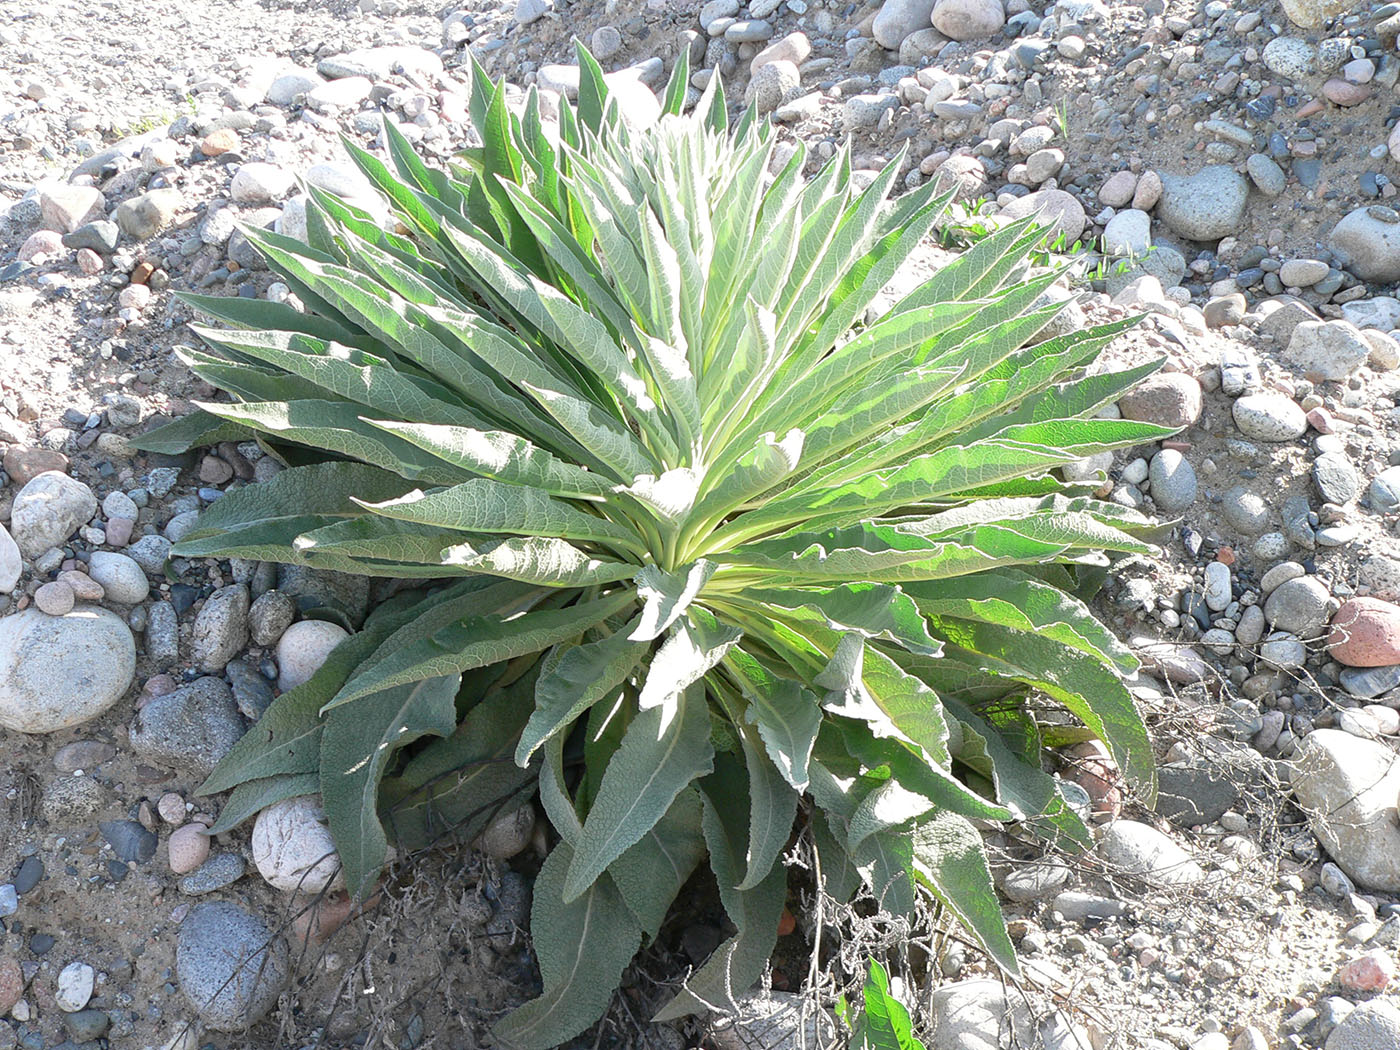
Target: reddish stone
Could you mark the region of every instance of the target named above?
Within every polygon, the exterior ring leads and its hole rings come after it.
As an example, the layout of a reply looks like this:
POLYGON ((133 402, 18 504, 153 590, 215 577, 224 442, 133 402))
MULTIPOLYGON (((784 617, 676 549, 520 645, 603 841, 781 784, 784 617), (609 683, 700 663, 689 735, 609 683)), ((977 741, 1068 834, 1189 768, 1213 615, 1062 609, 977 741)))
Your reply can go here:
POLYGON ((101 272, 104 266, 103 258, 90 248, 84 248, 77 252, 76 261, 81 272, 86 275, 91 276, 101 272))
POLYGON ((1225 565, 1230 566, 1236 563, 1236 555, 1232 547, 1227 546, 1223 546, 1218 549, 1216 560, 1225 565))
POLYGON ((1379 992, 1386 988, 1395 972, 1395 965, 1385 951, 1374 951, 1348 962, 1340 969, 1337 976, 1339 984, 1346 990, 1357 992, 1379 992))
POLYGON ((1303 119, 1321 112, 1326 108, 1320 99, 1312 99, 1299 108, 1295 115, 1295 119, 1303 119))
POLYGON ((1330 434, 1335 432, 1335 426, 1331 415, 1325 408, 1318 406, 1309 411, 1306 415, 1308 421, 1320 434, 1330 434))
POLYGON ((1097 741, 1089 741, 1069 748, 1070 764, 1070 779, 1084 789, 1089 796, 1093 813, 1115 819, 1120 814, 1123 799, 1120 784, 1121 778, 1116 763, 1103 745, 1097 741))
POLYGON ((1333 617, 1327 644, 1329 655, 1343 665, 1354 667, 1377 667, 1400 663, 1400 606, 1369 597, 1358 597, 1346 601, 1333 617))
POLYGON ((84 571, 66 569, 58 576, 58 581, 67 585, 73 592, 76 599, 83 601, 100 601, 105 595, 104 588, 84 571))
POLYGON ((786 936, 792 933, 796 928, 796 921, 795 917, 790 910, 785 907, 780 917, 778 928, 778 932, 779 936, 786 936))
POLYGON ((24 980, 22 970, 17 960, 10 956, 0 956, 0 1015, 7 1014, 23 995, 24 989, 24 980))
POLYGON ((237 149, 239 145, 239 135, 231 128, 221 128, 206 135, 200 142, 200 150, 207 157, 215 157, 237 149))
POLYGON ((17 486, 21 487, 37 475, 52 470, 68 473, 69 459, 60 452, 39 448, 13 447, 3 455, 3 468, 17 486))
MULTIPOLYGON (((1357 105, 1365 101, 1370 97, 1372 92, 1369 85, 1357 85, 1340 78, 1331 78, 1323 85, 1322 92, 1327 99, 1338 106, 1348 107, 1357 105)), ((1303 115, 1300 110, 1299 117, 1303 115)))
POLYGON ((165 695, 175 691, 176 683, 170 675, 164 674, 157 674, 146 680, 143 686, 143 692, 152 697, 165 695))
POLYGON ((298 895, 294 897, 292 907, 294 916, 291 925, 292 944, 297 948, 322 944, 347 922, 377 907, 381 896, 377 891, 362 905, 343 892, 328 893, 320 897, 298 895))
POLYGON ((51 256, 59 254, 63 248, 60 234, 54 231, 46 230, 39 230, 29 236, 20 247, 18 258, 20 262, 32 262, 37 256, 51 256))
POLYGON ((144 285, 147 283, 154 272, 154 266, 149 262, 142 262, 133 268, 130 274, 130 283, 133 285, 144 285))

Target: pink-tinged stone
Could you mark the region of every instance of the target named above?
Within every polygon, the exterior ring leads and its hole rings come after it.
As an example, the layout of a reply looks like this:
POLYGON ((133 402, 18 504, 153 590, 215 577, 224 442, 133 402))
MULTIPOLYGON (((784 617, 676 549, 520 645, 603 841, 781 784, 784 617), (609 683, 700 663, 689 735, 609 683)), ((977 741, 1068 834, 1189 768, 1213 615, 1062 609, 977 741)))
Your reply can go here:
POLYGON ((29 236, 23 243, 17 256, 20 262, 32 262, 36 257, 55 255, 62 251, 62 243, 60 234, 50 230, 39 230, 29 236))
POLYGON ((202 482, 212 485, 217 485, 225 483, 233 477, 234 471, 232 466, 224 460, 215 455, 207 455, 202 458, 199 469, 199 477, 202 482))
POLYGON ((85 601, 100 601, 105 595, 105 591, 101 584, 95 580, 85 572, 74 569, 66 569, 58 576, 58 582, 68 585, 78 600, 85 601))
POLYGON ((22 970, 17 960, 11 956, 0 956, 0 1016, 6 1015, 23 996, 25 983, 22 970))
POLYGON ((107 544, 116 547, 125 547, 129 542, 136 523, 134 519, 119 517, 108 518, 105 532, 107 544))
POLYGON ((121 290, 118 296, 118 303, 120 307, 141 310, 150 302, 152 292, 149 287, 143 284, 131 284, 121 290))
POLYGON ((1090 799, 1092 812, 1115 819, 1120 813, 1122 804, 1121 777, 1116 763, 1103 745, 1097 741, 1089 741, 1069 748, 1071 779, 1087 792, 1090 799))
POLYGON ((1203 396, 1200 382, 1192 376, 1182 372, 1167 372, 1154 375, 1144 380, 1118 401, 1123 418, 1175 428, 1184 428, 1196 422, 1202 414, 1203 396))
POLYGON ((1304 119, 1308 117, 1325 111, 1325 106, 1321 100, 1316 99, 1312 99, 1299 108, 1295 115, 1295 119, 1304 119))
POLYGON ((1134 209, 1148 211, 1157 204, 1163 191, 1163 184, 1161 178, 1155 171, 1150 170, 1141 174, 1137 182, 1131 204, 1134 209))
POLYGON ((185 802, 182 796, 175 792, 166 792, 159 800, 157 804, 157 811, 163 820, 174 827, 179 827, 185 822, 186 814, 185 802))
POLYGON ((1098 193, 1100 203, 1109 207, 1120 208, 1130 203, 1137 188, 1138 178, 1136 174, 1130 171, 1124 170, 1115 173, 1105 180, 1098 193))
POLYGON ((456 92, 443 91, 439 93, 437 97, 442 119, 450 123, 459 123, 465 121, 468 115, 465 98, 456 92))
POLYGON ((1335 425, 1331 415, 1323 406, 1318 406, 1308 412, 1306 418, 1316 431, 1322 434, 1331 434, 1335 432, 1335 425))
POLYGON ((143 692, 152 697, 167 695, 175 690, 176 684, 171 676, 164 674, 157 674, 146 680, 143 686, 143 692))
POLYGON ((185 874, 198 868, 209 856, 210 849, 207 826, 197 823, 184 824, 172 832, 168 842, 169 864, 172 871, 177 874, 185 874))
POLYGON ((1386 988, 1395 973, 1395 965, 1385 951, 1374 951, 1346 963, 1339 971, 1337 977, 1339 983, 1344 989, 1355 992, 1378 992, 1386 988))
POLYGON ((1367 100, 1372 94, 1370 86, 1353 84, 1341 78, 1331 78, 1323 85, 1322 92, 1327 99, 1338 106, 1348 107, 1357 105, 1367 100))
POLYGON ((293 899, 291 910, 294 916, 291 926, 291 939, 295 949, 322 944, 347 922, 377 908, 381 895, 376 891, 361 905, 344 892, 330 892, 318 896, 297 894, 293 899))
POLYGON ((1328 654, 1343 665, 1354 667, 1377 667, 1400 663, 1400 606, 1369 597, 1357 597, 1344 602, 1333 618, 1327 642, 1328 654))
POLYGON ((238 133, 231 128, 221 128, 205 136, 200 143, 200 150, 207 157, 216 157, 237 149, 240 143, 238 133))
POLYGON ((104 266, 101 256, 91 249, 83 248, 77 252, 76 261, 81 272, 86 275, 91 276, 101 272, 104 266))

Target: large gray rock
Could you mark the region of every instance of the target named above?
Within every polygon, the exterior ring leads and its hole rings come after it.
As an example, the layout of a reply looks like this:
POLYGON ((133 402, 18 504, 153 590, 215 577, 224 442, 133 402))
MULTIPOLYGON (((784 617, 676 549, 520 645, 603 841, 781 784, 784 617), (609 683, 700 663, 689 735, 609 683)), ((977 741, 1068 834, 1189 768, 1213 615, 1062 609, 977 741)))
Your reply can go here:
POLYGON ((323 58, 317 63, 317 72, 322 76, 333 79, 339 78, 364 77, 374 80, 385 80, 398 69, 421 76, 431 77, 441 75, 444 67, 441 58, 433 51, 409 45, 385 45, 377 47, 360 49, 323 58))
POLYGON ((1179 886, 1193 884, 1203 878, 1204 873, 1188 852, 1168 836, 1149 825, 1121 819, 1105 829, 1098 844, 1099 852, 1107 862, 1126 874, 1137 876, 1149 883, 1161 886, 1179 886))
POLYGON ((92 552, 87 573, 103 587, 106 599, 120 604, 135 605, 145 600, 149 593, 149 584, 144 571, 134 560, 123 554, 105 551, 92 552))
POLYGON ((1242 220, 1248 196, 1248 184, 1244 177, 1227 165, 1211 165, 1190 176, 1162 174, 1163 192, 1157 207, 1157 217, 1178 235, 1193 241, 1217 241, 1236 232, 1242 220))
POLYGON ((1159 511, 1170 514, 1183 511, 1195 501, 1198 489, 1198 482, 1193 468, 1189 462, 1177 449, 1164 449, 1152 458, 1149 468, 1152 496, 1159 511))
POLYGON ((270 1011, 291 978, 286 941, 271 932, 265 922, 234 904, 219 900, 196 904, 180 926, 175 970, 182 992, 208 1028, 222 1032, 237 1032, 253 1025, 270 1011))
POLYGON ((244 732, 244 725, 229 686, 219 678, 206 676, 167 694, 152 698, 138 712, 130 734, 131 744, 136 753, 146 759, 205 775, 232 749, 244 732))
POLYGON ((1319 28, 1329 19, 1348 13, 1354 9, 1353 0, 1281 0, 1281 5, 1288 19, 1296 25, 1303 28, 1319 28))
POLYGON ((871 27, 874 38, 882 47, 896 51, 906 38, 918 31, 929 28, 935 0, 885 0, 871 27))
POLYGON ((1213 764, 1203 763, 1184 766, 1162 766, 1158 772, 1158 788, 1156 812, 1178 826, 1187 828, 1208 824, 1216 820, 1235 803, 1240 790, 1230 775, 1213 764))
POLYGON ((34 608, 0 619, 0 725, 22 733, 46 733, 82 724, 110 709, 128 689, 135 675, 136 649, 130 629, 114 614, 101 608, 79 607, 61 616, 49 616, 34 608))
POLYGON ((1325 1042, 1325 1050, 1393 1050, 1400 1045, 1400 1010, 1384 999, 1375 999, 1358 1004, 1332 1031, 1325 1042))
POLYGON ((775 991, 766 993, 758 992, 738 998, 736 1005, 740 1008, 736 1015, 714 1018, 712 1040, 718 1050, 797 1050, 801 1048, 833 1045, 836 1032, 834 1021, 825 1010, 813 1011, 803 996, 788 992, 775 991))
POLYGON ((47 471, 34 477, 23 487, 15 498, 11 514, 10 529, 19 549, 26 557, 33 558, 63 543, 80 527, 90 520, 96 512, 98 504, 96 498, 87 485, 58 471, 47 471))
POLYGON ((216 590, 206 601, 195 620, 192 631, 192 657, 201 670, 212 673, 222 671, 229 661, 247 645, 249 634, 249 619, 250 603, 248 587, 243 584, 231 584, 216 590))
POLYGON ((1058 234, 1063 234, 1067 242, 1071 244, 1079 239, 1086 227, 1086 217, 1083 207, 1073 195, 1058 189, 1042 189, 1014 200, 1000 211, 1000 216, 1008 220, 1016 220, 1035 214, 1040 222, 1050 228, 1052 238, 1058 234))
POLYGON ((1294 440, 1305 433, 1308 425, 1306 414, 1298 404, 1285 396, 1271 393, 1245 394, 1236 400, 1232 408, 1232 415, 1237 427, 1247 438, 1272 442, 1281 442, 1294 440))
POLYGON ((1386 206, 1372 205, 1354 210, 1337 223, 1329 235, 1328 246, 1339 262, 1361 280, 1384 283, 1400 280, 1400 213, 1386 206))
POLYGON ((1341 381, 1367 362, 1372 347, 1356 326, 1344 320, 1301 322, 1294 329, 1286 350, 1286 358, 1312 379, 1326 381, 1341 381))
POLYGON ((932 993, 933 1035, 930 1050, 998 1050, 1005 1045, 1034 1045, 1035 1025, 1029 1010, 1019 997, 1008 998, 1002 982, 989 979, 975 979, 946 984, 932 993))
POLYGON ((1300 807, 1305 811, 1314 834, 1334 860, 1356 883, 1370 890, 1391 893, 1400 892, 1400 822, 1396 806, 1400 785, 1400 762, 1387 746, 1334 729, 1319 729, 1302 738, 1299 753, 1292 766, 1292 788, 1300 807))
POLYGON ((1001 29, 1005 22, 1005 12, 1001 0, 937 0, 933 7, 931 21, 934 27, 953 40, 966 41, 986 39, 1001 29))
POLYGON ((1274 589, 1265 601, 1264 614, 1271 628, 1288 632, 1304 639, 1318 637, 1326 624, 1331 610, 1331 596, 1328 587, 1314 575, 1286 581, 1274 589))
POLYGON ((12 537, 3 524, 0 524, 0 594, 8 594, 14 590, 22 573, 23 563, 20 550, 12 537))

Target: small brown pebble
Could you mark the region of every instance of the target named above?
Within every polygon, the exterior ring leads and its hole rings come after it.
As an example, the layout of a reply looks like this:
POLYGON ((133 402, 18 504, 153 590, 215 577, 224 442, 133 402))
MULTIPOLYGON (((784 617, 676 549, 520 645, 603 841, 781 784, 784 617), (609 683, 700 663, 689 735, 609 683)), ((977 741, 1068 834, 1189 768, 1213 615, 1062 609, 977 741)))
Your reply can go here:
POLYGON ((89 771, 116 756, 116 749, 106 742, 94 740, 78 740, 65 745, 56 752, 53 758, 53 764, 56 770, 63 774, 72 774, 80 770, 89 771))
POLYGON ((34 596, 35 603, 42 612, 54 616, 61 616, 71 611, 75 603, 75 596, 71 587, 65 582, 50 582, 39 587, 34 596))
POLYGON ((175 690, 176 684, 171 676, 164 674, 158 674, 147 679, 143 686, 143 691, 151 697, 169 694, 175 690))
POLYGON ((210 850, 210 842, 205 825, 193 822, 179 827, 171 833, 168 843, 169 867, 177 874, 185 874, 196 869, 208 858, 210 850))
POLYGON ((148 801, 143 800, 138 808, 138 821, 146 830, 154 832, 157 827, 156 815, 148 801))
POLYGON ((155 268, 150 262, 141 262, 134 267, 130 274, 130 280, 133 285, 145 285, 153 273, 155 268))
POLYGON ((201 461, 199 471, 199 478, 201 482, 212 485, 222 484, 230 480, 233 475, 233 469, 231 465, 216 456, 206 455, 201 461))
POLYGON ((295 895, 291 908, 294 916, 291 926, 291 942, 298 947, 321 945, 347 922, 377 907, 381 895, 377 892, 373 893, 362 906, 342 892, 335 892, 319 897, 308 895, 295 895))
POLYGON ((171 825, 177 827, 184 823, 186 816, 185 800, 176 792, 166 792, 159 800, 157 804, 157 810, 162 819, 171 825))
POLYGON ((38 474, 53 470, 68 473, 69 459, 59 452, 46 449, 15 447, 6 452, 3 457, 3 468, 17 486, 21 487, 38 474))
POLYGON ((83 572, 75 570, 66 570, 59 574, 58 581, 69 586, 77 600, 86 601, 99 601, 106 595, 102 585, 83 572))
POLYGON ((790 910, 785 907, 780 917, 778 928, 779 936, 786 936, 792 933, 796 928, 796 921, 795 917, 790 910))
POLYGON ((237 149, 240 143, 237 133, 231 128, 222 128, 209 133, 201 140, 199 148, 206 157, 216 157, 237 149))

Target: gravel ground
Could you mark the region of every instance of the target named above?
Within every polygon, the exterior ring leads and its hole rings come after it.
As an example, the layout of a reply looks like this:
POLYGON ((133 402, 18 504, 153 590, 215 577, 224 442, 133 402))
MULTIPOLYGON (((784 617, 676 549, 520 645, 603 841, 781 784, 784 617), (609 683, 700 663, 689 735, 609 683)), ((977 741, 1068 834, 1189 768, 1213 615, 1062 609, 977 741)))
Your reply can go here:
MULTIPOLYGON (((1200 5, 1170 0, 889 0, 871 5, 794 0, 518 5, 441 8, 394 2, 6 3, 0 27, 0 876, 0 1047, 490 1047, 489 1023, 538 987, 524 926, 539 840, 526 819, 496 856, 445 849, 400 866, 366 914, 355 913, 318 864, 325 839, 313 799, 208 838, 225 800, 196 794, 206 773, 273 697, 358 624, 379 593, 342 577, 164 558, 202 505, 277 468, 256 446, 228 444, 185 458, 132 453, 129 438, 211 394, 174 355, 192 337, 176 290, 282 299, 288 290, 254 258, 234 219, 297 233, 301 179, 352 198, 364 191, 340 156, 340 133, 374 149, 384 120, 397 121, 431 159, 459 149, 467 51, 512 85, 568 90, 572 37, 588 41, 608 69, 658 88, 682 49, 691 54, 695 88, 721 74, 732 99, 750 100, 824 160, 849 136, 861 172, 898 160, 906 186, 934 178, 961 185, 967 211, 900 281, 916 281, 941 255, 1003 219, 1038 210, 1077 243, 1068 324, 1148 315, 1108 350, 1114 364, 1165 355, 1168 369, 1115 408, 1124 415, 1186 428, 1176 440, 1081 465, 1111 499, 1167 518, 1160 554, 1119 563, 1106 585, 1101 611, 1147 664, 1133 685, 1165 764, 1156 811, 1123 794, 1109 759, 1088 747, 1067 758, 1061 775, 1081 786, 1103 832, 1096 855, 1063 863, 1010 836, 989 840, 1026 970, 1025 999, 1045 1020, 1015 1030, 1027 1045, 1138 1048, 1400 1047, 1393 972, 1400 941, 1400 767, 1393 756, 1400 729, 1400 371, 1400 216, 1391 210, 1400 6, 1329 8, 1326 0, 1200 5), (238 947, 260 962, 255 977, 225 983, 238 947)), ((985 1047, 1018 1016, 978 953, 941 929, 894 929, 862 914, 825 912, 849 947, 821 960, 827 994, 851 979, 860 950, 911 944, 900 986, 938 1049, 985 1047)), ((701 894, 644 959, 588 1046, 738 1046, 732 1025, 646 1026, 648 1006, 720 937, 714 904, 701 894)), ((773 988, 799 990, 811 956, 809 912, 792 902, 800 921, 774 955, 773 988)))

